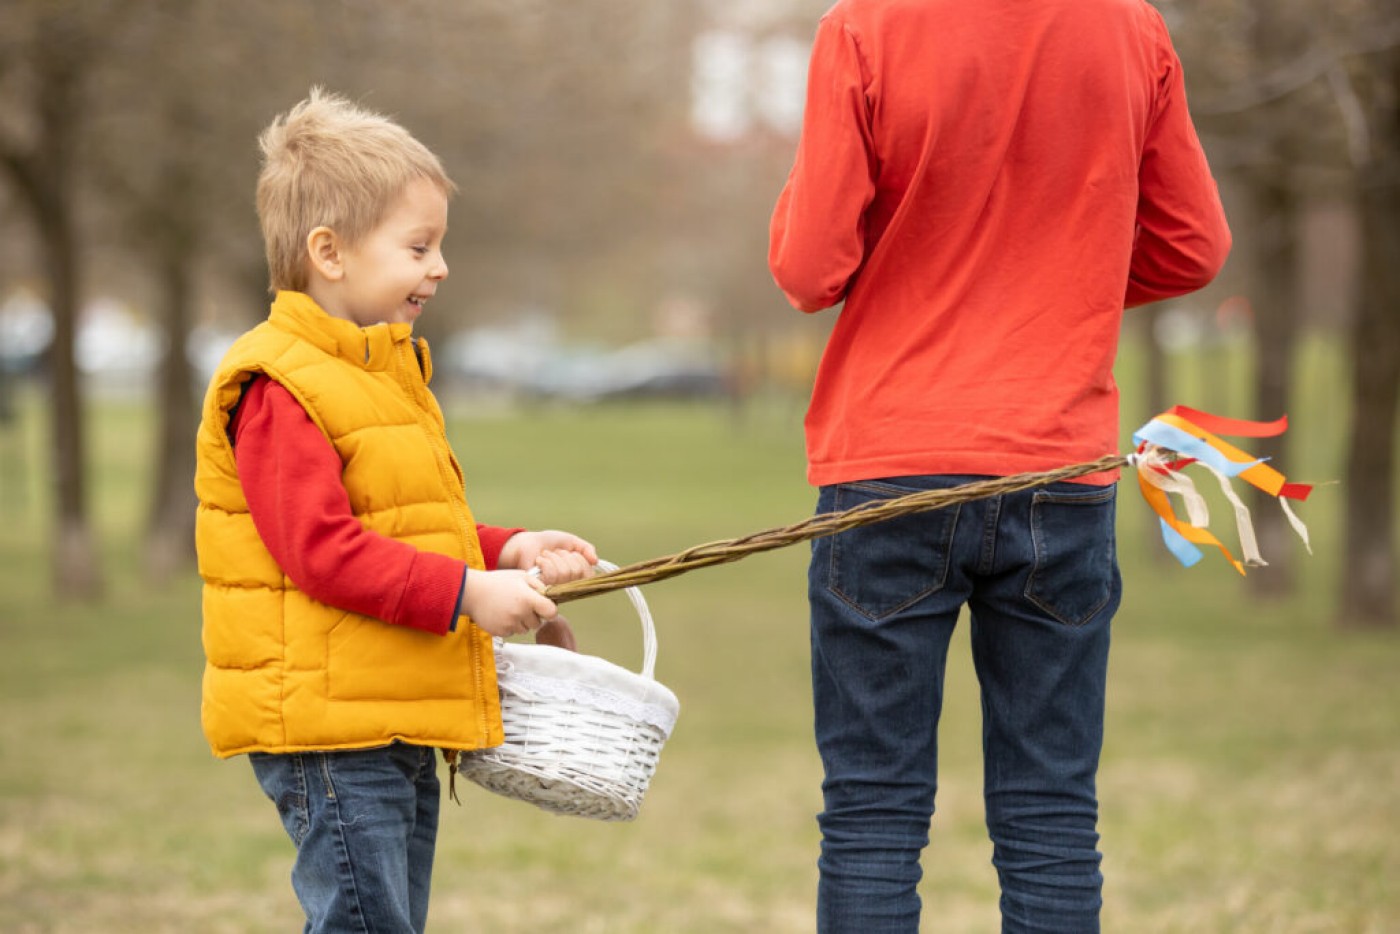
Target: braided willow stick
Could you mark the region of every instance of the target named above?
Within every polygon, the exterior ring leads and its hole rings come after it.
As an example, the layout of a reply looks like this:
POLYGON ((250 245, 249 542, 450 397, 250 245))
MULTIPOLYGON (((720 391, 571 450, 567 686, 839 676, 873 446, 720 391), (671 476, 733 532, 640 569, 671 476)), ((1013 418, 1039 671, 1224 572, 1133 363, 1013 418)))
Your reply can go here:
POLYGON ((1017 492, 1051 483, 1121 468, 1129 464, 1129 457, 1111 454, 1098 460, 1039 473, 1028 473, 967 483, 955 487, 922 491, 886 500, 868 502, 844 511, 818 515, 790 526, 765 530, 738 538, 698 545, 676 554, 636 563, 605 573, 548 587, 544 594, 558 604, 624 588, 660 581, 696 569, 736 561, 749 555, 778 548, 905 515, 925 512, 978 499, 1017 492))

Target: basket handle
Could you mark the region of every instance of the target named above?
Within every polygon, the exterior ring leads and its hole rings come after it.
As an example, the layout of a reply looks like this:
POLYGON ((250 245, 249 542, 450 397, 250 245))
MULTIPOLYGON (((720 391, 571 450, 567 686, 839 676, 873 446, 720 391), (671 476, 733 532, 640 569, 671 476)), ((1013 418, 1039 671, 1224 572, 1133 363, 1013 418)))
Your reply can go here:
MULTIPOLYGON (((644 655, 641 676, 649 680, 654 680, 654 670, 657 651, 657 643, 654 625, 648 605, 637 587, 627 587, 624 592, 640 618, 644 642, 644 655)), ((596 566, 600 570, 607 572, 618 570, 618 566, 600 558, 596 566)))

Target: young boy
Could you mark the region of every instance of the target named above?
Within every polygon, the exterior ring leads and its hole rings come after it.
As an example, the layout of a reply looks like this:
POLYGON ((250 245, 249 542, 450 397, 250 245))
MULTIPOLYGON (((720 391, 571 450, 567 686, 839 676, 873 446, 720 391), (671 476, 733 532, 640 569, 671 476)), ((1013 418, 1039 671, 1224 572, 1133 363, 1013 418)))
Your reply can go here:
POLYGON ((449 271, 441 253, 452 185, 435 156, 397 124, 315 89, 309 98, 269 125, 260 140, 265 159, 256 196, 275 296, 269 317, 234 343, 209 385, 197 442, 197 544, 203 587, 203 727, 216 756, 246 754, 298 850, 291 878, 311 931, 423 931, 426 919, 439 804, 435 749, 449 758, 503 741, 491 638, 539 630, 538 638, 571 647, 572 635, 542 591, 545 585, 585 576, 598 558, 592 544, 566 532, 492 528, 476 524, 465 498, 462 471, 448 444, 442 414, 428 386, 432 368, 425 344, 412 336, 412 325, 449 271))

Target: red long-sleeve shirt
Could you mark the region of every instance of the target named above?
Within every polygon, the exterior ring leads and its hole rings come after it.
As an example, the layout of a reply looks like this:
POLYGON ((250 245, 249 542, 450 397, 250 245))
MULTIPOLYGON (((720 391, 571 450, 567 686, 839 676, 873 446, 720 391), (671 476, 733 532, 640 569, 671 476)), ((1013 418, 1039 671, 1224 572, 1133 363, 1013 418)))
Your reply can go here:
MULTIPOLYGON (((330 443, 287 389, 268 377, 253 378, 230 423, 239 477, 251 517, 270 555, 299 589, 320 602, 396 624, 443 634, 455 626, 466 565, 455 558, 427 552, 367 530, 352 513, 349 498, 340 478, 343 464, 330 443)), ((477 525, 487 569, 494 569, 507 539, 520 530, 477 525)))
POLYGON ((809 478, 817 485, 913 473, 1004 475, 1097 459, 1117 448, 1117 390, 1111 375, 1123 307, 1190 292, 1212 280, 1228 253, 1230 237, 1216 187, 1188 114, 1181 69, 1160 15, 1140 0, 840 0, 821 21, 812 50, 803 128, 793 168, 773 213, 769 262, 774 278, 795 307, 811 312, 845 301, 820 366, 807 419, 809 478))

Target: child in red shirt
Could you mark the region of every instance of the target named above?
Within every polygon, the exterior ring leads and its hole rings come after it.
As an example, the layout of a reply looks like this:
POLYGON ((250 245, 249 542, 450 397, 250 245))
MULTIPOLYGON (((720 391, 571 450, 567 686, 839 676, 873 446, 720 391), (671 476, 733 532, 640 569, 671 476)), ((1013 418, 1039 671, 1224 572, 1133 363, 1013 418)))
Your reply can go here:
MULTIPOLYGON (((1096 459, 1115 450, 1119 418, 1112 370, 1124 307, 1190 292, 1212 280, 1231 242, 1216 188, 1187 111, 1181 68, 1160 15, 1142 0, 841 0, 821 20, 812 51, 803 128, 792 172, 773 212, 769 261, 775 280, 796 308, 810 313, 844 302, 819 368, 806 420, 809 479, 821 487, 818 511, 827 512, 981 477, 1050 469, 1096 459)), ((917 932, 921 905, 916 890, 937 784, 937 731, 948 642, 965 605, 983 701, 985 798, 1005 931, 1097 932, 1101 905, 1095 779, 1102 739, 1109 626, 1121 595, 1113 531, 1115 475, 1102 475, 854 530, 814 543, 809 579, 816 734, 825 772, 817 927, 830 932, 917 932)))
POLYGON ((539 631, 557 645, 573 640, 544 587, 587 575, 598 557, 590 542, 566 532, 491 528, 475 522, 440 408, 431 390, 431 355, 411 327, 449 273, 443 253, 452 184, 437 158, 396 123, 318 90, 265 130, 257 200, 275 293, 267 318, 233 343, 211 379, 197 440, 197 549, 203 582, 203 727, 214 753, 222 757, 245 754, 297 850, 291 878, 311 931, 422 931, 426 924, 440 801, 437 758, 499 744, 503 736, 492 639, 539 631))

